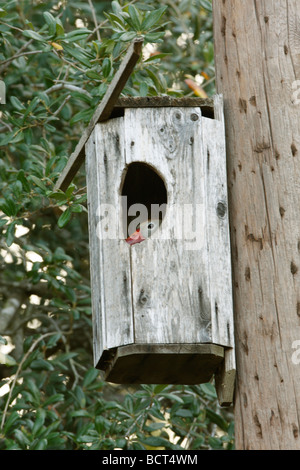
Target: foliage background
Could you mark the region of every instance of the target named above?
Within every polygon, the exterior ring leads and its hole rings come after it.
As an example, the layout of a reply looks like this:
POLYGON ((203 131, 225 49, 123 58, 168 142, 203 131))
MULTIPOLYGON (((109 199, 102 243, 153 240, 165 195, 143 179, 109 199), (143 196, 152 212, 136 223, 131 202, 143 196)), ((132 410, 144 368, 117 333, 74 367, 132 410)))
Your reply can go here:
POLYGON ((196 93, 211 95, 214 91, 214 73, 211 0, 172 0, 129 2, 49 0, 11 0, 0 4, 0 77, 6 84, 6 104, 0 106, 0 413, 0 449, 212 449, 233 449, 233 427, 231 410, 219 410, 213 384, 190 386, 155 385, 128 387, 105 383, 92 364, 92 336, 85 178, 83 168, 65 193, 53 191, 54 184, 98 103, 102 98, 131 40, 137 35, 143 34, 145 45, 144 54, 124 90, 124 95, 191 95, 195 93, 184 80, 204 81, 196 93))

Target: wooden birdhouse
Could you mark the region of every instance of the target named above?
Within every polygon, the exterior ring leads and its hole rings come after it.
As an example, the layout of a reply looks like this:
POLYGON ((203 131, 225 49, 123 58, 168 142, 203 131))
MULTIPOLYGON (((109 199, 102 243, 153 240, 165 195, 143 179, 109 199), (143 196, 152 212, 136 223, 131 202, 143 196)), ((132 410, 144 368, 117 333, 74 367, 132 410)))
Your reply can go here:
POLYGON ((168 97, 119 99, 107 121, 93 124, 85 149, 88 202, 95 367, 104 371, 105 380, 117 383, 154 383, 195 384, 207 382, 215 375, 220 404, 225 405, 231 404, 235 372, 233 315, 226 170, 225 140, 222 97, 218 95, 209 101, 193 98, 172 99, 168 97))
POLYGON ((227 196, 225 139, 222 96, 216 95, 214 99, 157 97, 151 98, 118 98, 141 54, 144 39, 138 36, 132 42, 105 94, 56 183, 55 189, 65 191, 85 159, 88 200, 93 324, 94 362, 96 367, 103 371, 106 380, 118 383, 148 383, 197 384, 210 381, 214 376, 219 401, 222 406, 229 406, 233 401, 235 365, 231 272, 227 196))

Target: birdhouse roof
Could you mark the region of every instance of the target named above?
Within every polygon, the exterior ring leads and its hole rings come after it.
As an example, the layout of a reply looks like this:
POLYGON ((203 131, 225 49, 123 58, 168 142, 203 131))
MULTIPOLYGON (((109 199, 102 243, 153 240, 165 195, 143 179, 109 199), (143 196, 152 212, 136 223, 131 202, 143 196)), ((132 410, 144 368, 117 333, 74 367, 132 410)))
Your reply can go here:
POLYGON ((214 118, 214 102, 213 98, 209 98, 187 97, 176 98, 169 96, 155 96, 153 97, 122 97, 118 99, 113 109, 110 117, 113 118, 113 117, 122 116, 125 108, 134 108, 167 107, 200 107, 204 117, 214 118))

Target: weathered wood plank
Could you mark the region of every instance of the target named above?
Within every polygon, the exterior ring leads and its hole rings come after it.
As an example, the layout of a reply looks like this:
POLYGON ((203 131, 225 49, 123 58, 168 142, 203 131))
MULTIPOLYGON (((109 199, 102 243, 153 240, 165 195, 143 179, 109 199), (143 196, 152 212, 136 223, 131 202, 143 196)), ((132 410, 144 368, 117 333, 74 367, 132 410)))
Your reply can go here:
POLYGON ((89 124, 84 131, 74 151, 70 157, 55 186, 55 190, 66 190, 69 185, 84 161, 85 154, 84 147, 96 124, 98 122, 107 120, 110 116, 115 103, 126 83, 136 63, 140 56, 143 40, 142 38, 137 38, 131 44, 118 70, 109 86, 107 91, 98 107, 97 108, 89 124))
POLYGON ((229 348, 224 350, 224 359, 221 363, 216 371, 215 376, 215 383, 218 399, 220 406, 225 407, 232 406, 234 399, 235 386, 236 372, 236 367, 235 352, 233 348, 229 348))
POLYGON ((153 238, 131 248, 133 301, 135 322, 135 339, 137 343, 200 343, 211 341, 211 327, 208 273, 208 257, 205 238, 204 189, 204 173, 202 153, 202 125, 200 108, 183 108, 170 110, 169 108, 152 108, 148 109, 125 109, 126 142, 126 164, 138 161, 152 165, 165 181, 168 195, 167 213, 159 230, 153 238), (186 240, 197 227, 199 247, 190 240, 186 240))
POLYGON ((128 246, 124 240, 118 238, 121 220, 120 213, 120 204, 118 188, 120 184, 125 164, 124 147, 124 122, 121 117, 112 121, 97 125, 87 144, 86 168, 88 183, 89 235, 90 241, 90 255, 95 346, 95 364, 97 364, 104 350, 133 342, 133 325, 131 295, 130 255, 128 246))
POLYGON ((208 270, 211 300, 212 342, 226 346, 234 347, 233 313, 231 267, 231 259, 229 229, 227 192, 226 165, 225 140, 223 123, 218 120, 214 120, 203 118, 203 152, 205 157, 206 179, 206 201, 205 205, 207 210, 206 225, 209 254, 209 261, 208 270))
POLYGON ((95 132, 94 130, 86 145, 86 151, 87 155, 86 164, 86 176, 89 183, 87 187, 87 194, 89 217, 88 216, 89 228, 89 241, 90 263, 91 291, 91 299, 93 315, 93 346, 94 364, 97 364, 106 343, 105 336, 105 314, 103 311, 103 298, 101 294, 103 287, 101 283, 100 269, 97 268, 101 265, 100 249, 99 240, 95 235, 97 227, 96 213, 99 196, 98 184, 99 184, 98 172, 93 169, 97 167, 97 159, 95 145, 95 132))

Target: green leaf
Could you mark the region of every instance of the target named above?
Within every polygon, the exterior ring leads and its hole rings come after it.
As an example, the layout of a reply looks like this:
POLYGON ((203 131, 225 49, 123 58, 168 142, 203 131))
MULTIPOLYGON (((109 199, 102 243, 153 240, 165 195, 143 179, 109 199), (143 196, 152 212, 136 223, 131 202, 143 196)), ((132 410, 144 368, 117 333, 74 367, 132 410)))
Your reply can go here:
POLYGON ((123 13, 122 7, 120 5, 118 1, 114 0, 113 2, 112 0, 111 7, 112 9, 115 14, 119 14, 122 15, 123 13))
POLYGON ((9 416, 5 423, 4 430, 4 435, 8 432, 11 427, 19 420, 20 420, 20 416, 18 412, 16 411, 12 411, 12 412, 9 416))
POLYGON ((123 18, 117 15, 110 13, 105 15, 110 21, 115 28, 114 29, 118 31, 124 31, 125 29, 125 24, 123 18))
POLYGON ((159 394, 168 387, 170 386, 167 384, 159 384, 155 386, 154 391, 155 394, 159 394))
POLYGON ((217 396, 215 388, 212 384, 208 383, 204 383, 206 384, 200 384, 200 387, 205 394, 211 397, 216 398, 217 398, 217 396))
POLYGON ((39 408, 36 413, 36 417, 34 425, 32 431, 33 436, 37 436, 36 435, 40 430, 43 426, 45 421, 46 416, 46 412, 43 408, 39 408))
MULTIPOLYGON (((128 10, 129 16, 131 20, 133 28, 137 31, 141 31, 141 25, 138 11, 134 5, 129 5, 128 10)), ((126 21, 128 21, 127 18, 126 21)))
POLYGON ((83 382, 83 387, 87 387, 97 378, 99 374, 97 369, 93 368, 90 368, 86 373, 83 382))
POLYGON ((149 31, 160 19, 165 12, 167 8, 165 5, 164 7, 162 7, 157 10, 152 11, 147 14, 146 15, 144 20, 142 23, 141 27, 142 31, 149 31))
POLYGON ((15 233, 15 228, 16 222, 14 222, 9 225, 6 231, 6 243, 8 247, 10 247, 14 241, 15 233))
POLYGON ((65 35, 64 34, 64 29, 61 23, 59 22, 57 22, 56 25, 56 35, 57 37, 65 35))
POLYGON ((169 448, 170 447, 170 443, 169 441, 165 439, 160 437, 150 436, 151 437, 142 438, 140 439, 142 443, 148 446, 153 447, 165 447, 169 448))
MULTIPOLYGON (((5 218, 1 217, 0 220, 0 228, 7 224, 8 220, 9 219, 5 218)), ((1 341, 0 343, 1 345, 1 341)))
POLYGON ((183 399, 179 396, 173 393, 161 393, 162 396, 169 399, 173 401, 175 401, 182 404, 184 403, 183 399))
MULTIPOLYGON (((72 125, 75 124, 75 123, 80 121, 89 122, 93 114, 93 109, 88 108, 78 112, 75 116, 74 115, 70 121, 71 126, 72 125)), ((107 85, 104 83, 100 84, 103 85, 107 85)))
POLYGON ((111 62, 109 58, 105 58, 103 61, 102 68, 104 78, 108 78, 109 75, 111 71, 112 65, 111 67, 111 62))
MULTIPOLYGON (((77 60, 88 68, 91 68, 93 64, 89 61, 93 59, 93 57, 83 49, 79 47, 74 47, 74 44, 68 44, 64 41, 64 51, 72 57, 77 60)), ((76 39, 76 35, 75 37, 74 41, 76 39)))
POLYGON ((30 450, 43 450, 47 449, 48 441, 47 439, 43 438, 44 439, 40 439, 35 442, 30 446, 30 450))
POLYGON ((80 386, 76 386, 75 391, 75 398, 76 398, 78 402, 80 407, 83 408, 86 406, 86 396, 81 387, 80 386))
POLYGON ((20 445, 25 449, 30 445, 30 441, 23 430, 21 429, 17 429, 14 431, 15 437, 15 438, 20 445))
POLYGON ((47 399, 45 401, 43 405, 45 407, 49 406, 50 405, 55 403, 62 402, 65 400, 65 396, 61 393, 58 393, 53 395, 47 399))
POLYGON ((65 34, 64 39, 66 39, 70 42, 77 41, 83 38, 84 38, 92 32, 93 31, 86 29, 88 28, 79 28, 77 29, 65 34))
POLYGON ((53 365, 48 361, 40 358, 33 361, 32 360, 31 367, 32 369, 39 370, 53 371, 54 369, 53 365))
POLYGON ((213 437, 209 437, 208 441, 210 446, 212 447, 212 449, 220 450, 223 449, 223 445, 222 441, 218 438, 213 437))
POLYGON ((163 38, 163 37, 165 33, 163 32, 158 32, 154 33, 147 33, 145 36, 145 41, 147 42, 154 43, 163 38))
POLYGON ((33 175, 30 175, 29 178, 33 183, 45 192, 47 191, 47 187, 45 185, 41 180, 41 179, 33 175))
POLYGON ((47 196, 50 198, 55 199, 55 200, 60 202, 65 203, 69 200, 68 199, 65 194, 65 193, 61 191, 56 191, 58 192, 50 192, 47 196))
POLYGON ((120 448, 125 449, 127 445, 127 440, 123 438, 118 438, 120 439, 116 439, 116 448, 120 448))
POLYGON ((85 208, 83 205, 79 204, 75 204, 77 203, 71 205, 73 206, 69 207, 71 208, 71 212, 77 213, 81 213, 85 208))
POLYGON ((23 32, 24 36, 28 37, 35 40, 42 42, 46 42, 46 40, 38 33, 34 31, 30 30, 24 30, 23 32))
POLYGON ((25 113, 23 119, 24 119, 36 108, 40 101, 40 98, 36 96, 31 100, 31 101, 29 105, 28 105, 25 113))
POLYGON ((141 84, 140 82, 140 89, 139 87, 140 96, 147 96, 148 92, 148 86, 146 82, 142 82, 141 84))
POLYGON ((9 216, 14 216, 16 215, 18 211, 17 207, 15 203, 11 197, 8 197, 4 200, 6 201, 2 204, 0 204, 0 210, 9 216))
POLYGON ((17 97, 13 96, 11 96, 10 99, 11 103, 15 109, 19 110, 20 111, 24 111, 26 109, 25 107, 20 101, 17 97))
POLYGON ((76 184, 75 186, 73 183, 71 183, 65 192, 66 197, 69 198, 70 198, 76 188, 76 184))
POLYGON ((0 364, 3 364, 7 366, 13 366, 17 364, 15 359, 11 356, 7 354, 5 354, 0 351, 0 364))
POLYGON ((151 432, 159 430, 165 427, 166 426, 166 422, 155 422, 153 423, 149 423, 151 424, 147 425, 147 431, 151 433, 151 432))
POLYGON ((58 342, 62 335, 62 333, 56 333, 58 334, 53 334, 50 338, 47 343, 47 348, 51 348, 56 345, 57 341, 58 342))
POLYGON ((144 61, 144 63, 148 63, 153 61, 158 60, 167 56, 168 56, 172 55, 168 53, 160 53, 149 57, 149 58, 144 61))
POLYGON ((80 409, 82 410, 77 410, 70 412, 70 417, 74 418, 77 417, 86 417, 91 418, 90 412, 89 414, 88 411, 84 409, 80 409))
POLYGON ((86 74, 87 77, 93 79, 98 80, 102 80, 102 76, 98 73, 92 70, 91 71, 87 71, 86 74))
POLYGON ((0 146, 5 146, 13 142, 14 137, 15 133, 14 132, 10 132, 8 133, 2 138, 0 142, 0 146))
POLYGON ((228 431, 228 424, 226 420, 221 416, 214 411, 208 408, 206 408, 206 415, 210 421, 217 425, 220 429, 226 432, 228 431))
POLYGON ((0 344, 5 345, 7 345, 7 341, 5 337, 4 339, 4 337, 0 335, 0 344))
POLYGON ((122 41, 130 41, 134 38, 136 37, 136 32, 130 31, 129 32, 123 33, 120 37, 119 39, 122 41))
POLYGON ((17 175, 17 180, 21 182, 23 189, 26 192, 30 192, 30 184, 29 184, 27 179, 25 175, 25 173, 23 169, 20 169, 17 175))
POLYGON ((49 27, 49 33, 52 37, 53 36, 56 34, 56 21, 55 19, 50 12, 43 12, 43 15, 46 22, 49 27))
POLYGON ((71 217, 71 211, 69 206, 61 215, 59 218, 57 223, 59 228, 64 228, 62 227, 66 226, 69 221, 71 217))
POLYGON ((53 256, 53 261, 63 261, 67 260, 72 261, 72 258, 66 254, 63 248, 59 246, 59 247, 56 248, 54 253, 53 256))
POLYGON ((176 409, 175 415, 178 416, 185 418, 193 418, 193 412, 192 414, 191 410, 187 409, 178 409, 177 411, 176 409))
POLYGON ((212 12, 212 5, 211 0, 200 0, 200 3, 201 7, 205 9, 206 11, 211 12, 212 12))

